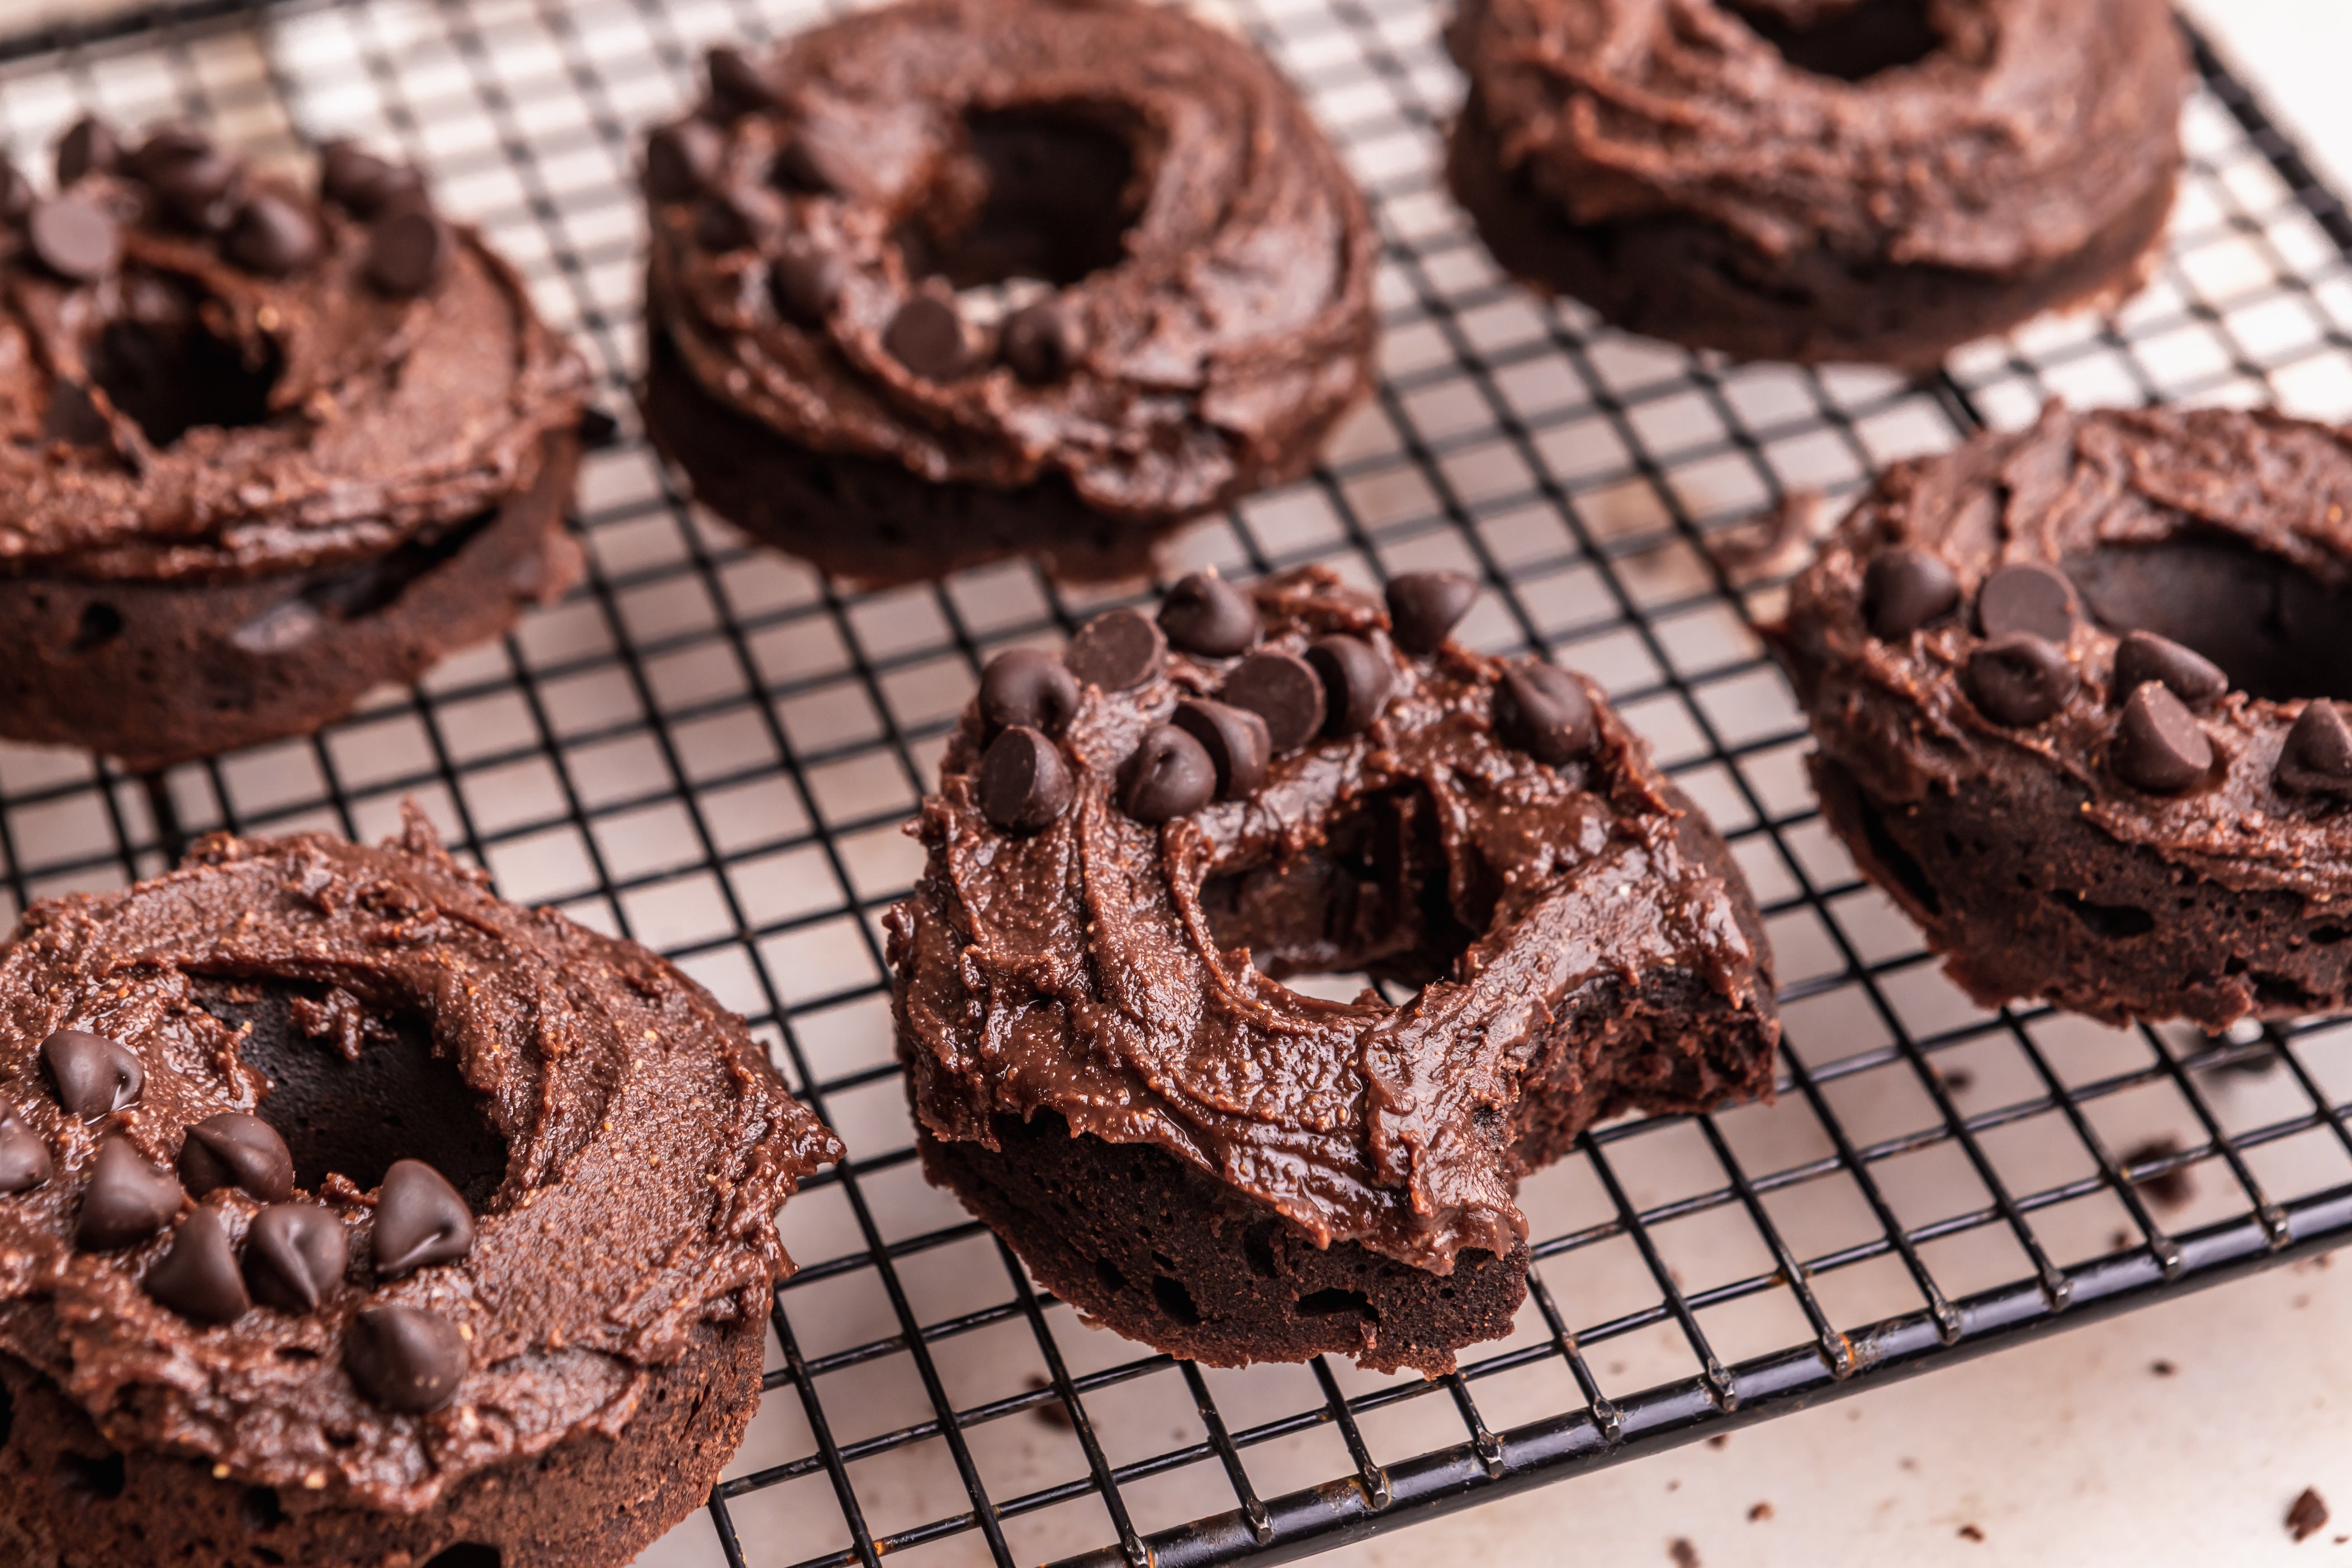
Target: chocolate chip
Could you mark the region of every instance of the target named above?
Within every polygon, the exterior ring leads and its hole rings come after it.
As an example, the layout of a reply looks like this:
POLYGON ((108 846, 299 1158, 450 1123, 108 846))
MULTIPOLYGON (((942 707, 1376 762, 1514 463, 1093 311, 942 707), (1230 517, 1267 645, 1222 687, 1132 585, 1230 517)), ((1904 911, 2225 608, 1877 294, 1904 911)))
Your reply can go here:
POLYGON ((54 1161, 47 1145, 26 1124, 13 1107, 0 1108, 0 1194, 12 1195, 30 1190, 45 1185, 54 1176, 54 1161))
POLYGON ((2160 682, 2145 682, 2135 689, 2124 707, 2110 753, 2110 765, 2118 778, 2136 788, 2154 793, 2177 793, 2203 777, 2211 767, 2214 754, 2209 738, 2189 710, 2160 682))
POLYGON ((1506 666, 1494 695, 1493 714, 1496 733, 1509 746, 1556 768, 1589 754, 1598 735, 1591 701, 1581 683, 1565 670, 1545 663, 1530 662, 1506 666))
POLYGON ((377 220, 371 228, 365 271, 369 281, 380 291, 394 298, 413 298, 430 291, 448 263, 454 246, 450 231, 436 214, 421 209, 407 209, 394 212, 377 220))
POLYGON ((185 1197, 180 1184, 170 1172, 153 1166, 127 1137, 112 1134, 100 1142, 77 1223, 76 1244, 84 1250, 109 1250, 131 1245, 155 1234, 173 1218, 185 1197))
POLYGON ((702 193, 715 184, 725 155, 725 140, 721 132, 706 120, 693 118, 657 128, 648 139, 644 182, 648 194, 655 202, 686 201, 702 193))
POLYGON ((2057 712, 2074 690, 2078 680, 2074 667, 2053 643, 2030 633, 2016 633, 1987 643, 1971 653, 1963 669, 1963 683, 1969 699, 1990 718, 2004 727, 2021 727, 2039 724, 2057 712))
POLYGON ((785 221, 781 205, 764 193, 722 192, 711 195, 697 211, 693 231, 696 243, 706 250, 720 254, 758 246, 781 234, 785 221))
POLYGON ((425 198, 422 178, 414 168, 385 160, 346 140, 330 143, 323 151, 320 162, 320 193, 361 218, 373 218, 398 206, 421 205, 425 198))
POLYGON ((173 163, 215 152, 215 144, 210 136, 194 125, 183 121, 171 121, 153 127, 125 162, 130 171, 142 178, 150 178, 173 163))
POLYGON ((992 659, 983 672, 979 691, 979 710, 990 732, 1018 725, 1058 736, 1076 713, 1080 700, 1077 680, 1061 661, 1034 649, 1018 648, 1004 651, 992 659))
POLYGON ((1036 300, 1011 313, 1003 321, 1000 336, 1000 352, 1020 380, 1034 384, 1050 384, 1066 379, 1084 355, 1087 339, 1081 321, 1060 301, 1051 298, 1036 300))
POLYGON ((282 1202, 293 1194, 295 1178, 291 1156, 285 1141, 272 1126, 256 1115, 240 1113, 220 1113, 189 1126, 178 1160, 179 1174, 188 1191, 199 1198, 221 1187, 236 1187, 265 1202, 282 1202))
POLYGON ((324 1297, 343 1279, 348 1263, 348 1242, 342 1220, 331 1210, 315 1204, 276 1204, 260 1210, 247 1231, 244 1273, 254 1300, 295 1315, 315 1311, 324 1297))
POLYGON ((2188 647, 2153 633, 2134 631, 2122 638, 2115 653, 2113 691, 2117 699, 2126 697, 2143 682, 2158 681, 2192 708, 2203 706, 2222 695, 2229 688, 2229 676, 2217 665, 2188 647))
POLYGON ((59 1103, 68 1113, 88 1123, 138 1103, 143 1092, 144 1072, 138 1056, 121 1042, 87 1031, 68 1029, 49 1034, 39 1050, 43 1069, 59 1103))
POLYGON ((1365 640, 1343 633, 1320 638, 1309 646, 1306 657, 1322 681, 1328 699, 1323 731, 1333 737, 1358 734, 1370 727, 1381 715, 1392 688, 1393 672, 1387 660, 1365 640))
POLYGON ((1118 609, 1094 617, 1080 629, 1063 653, 1064 664, 1080 682, 1093 685, 1107 692, 1124 691, 1142 685, 1160 673, 1165 659, 1166 643, 1160 629, 1149 618, 1133 609, 1118 609))
POLYGON ((2040 562, 2021 562, 2001 567, 1986 579, 1979 588, 1976 608, 1977 629, 1987 638, 2029 633, 2063 646, 2071 634, 2078 615, 2078 601, 2072 582, 2058 570, 2040 562))
POLYGON ((1032 833, 1058 819, 1068 807, 1075 790, 1069 769, 1053 743, 1035 728, 1014 725, 1000 733, 983 753, 977 788, 983 814, 992 824, 1008 832, 1032 833))
POLYGON ((845 263, 830 249, 814 240, 798 238, 786 242, 772 268, 771 296, 780 314, 804 326, 819 326, 829 316, 847 282, 848 271, 845 263))
POLYGON ((164 1256, 150 1268, 141 1283, 147 1294, 182 1316, 203 1323, 222 1324, 234 1322, 253 1305, 218 1213, 210 1207, 198 1207, 181 1223, 164 1256))
POLYGON ((1477 581, 1465 574, 1448 571, 1423 571, 1400 574, 1387 584, 1386 598, 1391 618, 1392 638, 1400 648, 1416 655, 1431 653, 1440 647, 1475 600, 1479 591, 1477 581))
POLYGON ((583 408, 575 431, 583 444, 592 451, 608 449, 618 444, 621 432, 620 423, 616 416, 604 408, 591 404, 583 408))
POLYGON ((77 120, 66 132, 58 145, 56 169, 59 187, 71 185, 90 172, 111 172, 121 165, 121 143, 110 127, 96 116, 86 116, 77 120))
POLYGON ((2338 704, 2317 698, 2308 701, 2284 738, 2275 778, 2282 789, 2352 798, 2352 731, 2338 704))
POLYGON ((1211 800, 1216 789, 1217 772, 1207 751, 1192 735, 1171 724, 1160 724, 1146 731, 1138 747, 1121 768, 1118 782, 1120 809, 1138 821, 1155 825, 1197 810, 1211 800))
POLYGON ((164 210, 179 224, 200 234, 218 234, 227 229, 243 204, 246 187, 245 171, 240 162, 223 153, 209 152, 171 162, 154 172, 149 182, 164 210))
POLYGON ((725 116, 733 117, 772 107, 779 100, 775 90, 760 68, 741 51, 730 46, 711 47, 705 59, 715 107, 725 116))
POLYGON ((0 221, 13 224, 22 220, 32 205, 35 194, 31 182, 11 161, 0 156, 0 221))
POLYGON ((1237 799, 1254 792, 1263 781, 1271 753, 1265 722, 1256 714, 1219 702, 1188 697, 1179 703, 1171 721, 1199 742, 1213 767, 1218 798, 1237 799))
POLYGON ((37 202, 28 216, 27 235, 34 254, 51 272, 74 282, 90 282, 113 271, 121 257, 121 229, 113 216, 91 200, 69 195, 37 202))
POLYGON ((401 1414, 424 1414, 441 1408, 454 1398, 468 1365, 467 1344, 454 1323, 432 1310, 401 1305, 386 1305, 363 1310, 353 1318, 344 1340, 344 1365, 362 1393, 379 1406, 401 1414))
POLYGON ((951 299, 927 293, 910 298, 900 306, 883 333, 883 348, 915 375, 941 382, 961 377, 971 369, 974 358, 961 312, 951 299))
POLYGON ((320 233, 310 214, 283 197, 265 191, 248 199, 230 227, 223 244, 226 254, 239 266, 264 277, 283 277, 299 271, 315 260, 320 251, 320 233))
POLYGON ((1947 615, 1958 606, 1958 584, 1950 569, 1939 558, 1912 547, 1896 547, 1880 552, 1870 561, 1864 577, 1863 612, 1874 633, 1882 640, 1899 640, 1947 615))
POLYGON ((842 145, 837 136, 816 124, 803 125, 781 151, 771 172, 772 182, 783 188, 818 195, 843 195, 858 189, 862 183, 850 149, 842 145))
POLYGON ((1229 674, 1220 694, 1223 702, 1257 715, 1265 723, 1271 750, 1276 757, 1287 754, 1308 743, 1323 727, 1327 699, 1321 677, 1307 662, 1292 653, 1268 651, 1249 655, 1229 674))
POLYGON ((423 1268, 459 1261, 468 1254, 474 1239, 474 1220, 462 1196, 433 1166, 414 1159, 396 1160, 384 1174, 376 1207, 373 1240, 373 1264, 379 1279, 394 1280, 423 1268))
POLYGON ((1194 572, 1177 581, 1161 605, 1157 620, 1171 644, 1185 652, 1207 657, 1225 657, 1245 652, 1260 636, 1261 621, 1254 601, 1246 592, 1212 572, 1194 572))

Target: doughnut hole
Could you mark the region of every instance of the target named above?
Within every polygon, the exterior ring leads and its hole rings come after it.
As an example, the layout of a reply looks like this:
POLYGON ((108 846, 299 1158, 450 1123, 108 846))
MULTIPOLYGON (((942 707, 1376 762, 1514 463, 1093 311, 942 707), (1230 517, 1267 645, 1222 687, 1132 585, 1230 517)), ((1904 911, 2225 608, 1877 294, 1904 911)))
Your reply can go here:
POLYGON ((456 1186, 477 1214, 483 1213, 506 1176, 507 1145, 449 1057, 435 1051, 430 1025, 421 1015, 364 1004, 306 982, 269 978, 237 982, 199 980, 196 998, 205 1010, 233 1029, 252 1028, 237 1048, 244 1063, 265 1075, 271 1086, 257 1112, 287 1140, 299 1186, 315 1192, 330 1173, 340 1174, 363 1189, 375 1187, 394 1160, 415 1157, 433 1166, 456 1186), (357 1057, 346 1060, 336 1041, 346 1018, 358 1040, 357 1057))
POLYGON ((983 319, 1039 291, 1066 287, 1125 260, 1127 234, 1139 216, 1149 184, 1139 177, 1138 131, 1126 113, 1108 103, 1069 103, 965 111, 960 146, 917 196, 897 236, 911 277, 942 278, 965 297, 968 317, 983 319))
POLYGON ((1936 21, 1937 0, 1853 0, 1849 5, 1822 0, 1726 0, 1724 7, 1774 47, 1790 65, 1809 73, 1857 83, 1898 68, 1916 64, 1937 51, 1945 41, 1936 21))
POLYGON ((2148 632, 2181 643, 2221 667, 2234 687, 2262 700, 2281 701, 2308 698, 2352 699, 2352 643, 2341 630, 2352 618, 2352 591, 2331 590, 2295 563, 2227 534, 2189 534, 2158 545, 2106 548, 2070 555, 2061 563, 2092 617, 2113 632, 2148 632))
POLYGON ((118 410, 136 423, 151 445, 165 449, 197 427, 236 428, 262 423, 270 416, 269 395, 283 367, 276 344, 264 336, 241 345, 224 331, 220 308, 181 281, 148 273, 124 278, 121 312, 106 320, 83 347, 92 378, 118 410))

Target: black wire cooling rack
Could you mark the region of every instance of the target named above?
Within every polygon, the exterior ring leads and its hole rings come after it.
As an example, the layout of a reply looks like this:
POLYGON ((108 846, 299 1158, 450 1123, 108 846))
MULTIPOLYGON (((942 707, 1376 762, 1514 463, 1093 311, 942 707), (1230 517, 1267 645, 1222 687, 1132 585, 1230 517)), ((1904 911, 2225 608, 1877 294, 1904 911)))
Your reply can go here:
POLYGON ((2120 316, 2044 322, 1927 379, 1730 364, 1616 334, 1500 281, 1437 177, 1439 131, 1458 94, 1431 0, 1237 0, 1223 15, 1270 49, 1306 89, 1367 187, 1384 238, 1385 377, 1315 477, 1190 531, 1168 565, 1252 572, 1320 559, 1367 582, 1407 567, 1472 570, 1492 588, 1464 632, 1499 652, 1538 647, 1595 675, 1729 836, 1769 915, 1788 1023, 1778 1107, 1611 1124, 1524 1189, 1538 1262, 1516 1331, 1434 1383, 1330 1364, 1204 1372, 1083 1326, 917 1173, 891 1052, 877 918, 919 867, 900 832, 984 657, 1012 642, 1051 641, 1118 594, 1073 594, 1013 564, 892 593, 850 593, 693 514, 637 441, 625 391, 639 357, 634 132, 685 99, 705 43, 771 36, 814 12, 783 0, 194 0, 0 44, 0 135, 30 162, 80 105, 131 121, 192 113, 265 158, 341 131, 398 142, 507 250, 602 371, 622 439, 589 462, 580 509, 593 577, 569 602, 322 735, 142 779, 65 753, 0 748, 0 907, 155 873, 187 833, 323 827, 373 837, 413 793, 503 889, 657 946, 747 1015, 855 1157, 796 1199, 784 1219, 802 1272, 778 1293, 768 1399, 709 1510, 659 1559, 799 1568, 893 1561, 1193 1564, 1289 1558, 2324 1249, 2352 1232, 2352 1031, 2315 1023, 2217 1038, 1969 1006, 1822 828, 1801 775, 1802 721, 1748 626, 1778 601, 1774 583, 1734 582, 1712 542, 1799 489, 1844 497, 1885 460, 2030 417, 2042 400, 2270 402, 2315 416, 2352 413, 2352 221, 2200 42, 2189 175, 2165 266, 2120 316))

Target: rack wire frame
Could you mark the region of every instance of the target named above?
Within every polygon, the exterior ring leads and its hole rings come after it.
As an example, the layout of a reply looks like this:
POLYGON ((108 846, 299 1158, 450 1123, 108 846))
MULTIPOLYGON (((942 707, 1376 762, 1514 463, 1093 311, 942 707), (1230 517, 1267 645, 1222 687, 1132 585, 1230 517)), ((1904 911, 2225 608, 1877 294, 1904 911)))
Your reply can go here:
POLYGON ((28 161, 76 107, 205 118, 265 157, 351 129, 400 141, 525 269, 545 310, 594 361, 622 434, 589 465, 579 517, 593 572, 572 601, 317 737, 137 779, 91 758, 0 747, 0 916, 40 896, 153 874, 198 831, 380 832, 413 794, 505 890, 656 946, 749 1016, 803 1097, 852 1146, 785 1214, 802 1270, 777 1292, 761 1423, 709 1502, 710 1546, 727 1563, 823 1568, 894 1559, 1181 1565, 1286 1560, 2326 1249, 2352 1235, 2352 1031, 2319 1019, 2213 1039, 2175 1030, 2091 1030, 2041 1008, 1970 1009, 1823 831, 1801 781, 1802 720, 1748 627, 1778 604, 1777 583, 1740 581, 1714 546, 1800 489, 1846 496, 1888 459, 2029 418, 2042 399, 2270 402, 2320 417, 2352 413, 2352 217, 2200 37, 2185 191, 2164 266, 2119 316, 2043 322, 1924 378, 1734 364, 1627 338, 1500 280, 1444 194, 1435 149, 1458 92, 1426 0, 1242 0, 1222 12, 1290 69, 1363 180, 1384 240, 1385 371, 1373 402, 1312 479, 1188 533, 1170 564, 1251 572, 1327 559, 1360 581, 1429 564, 1474 570, 1491 589, 1465 633, 1496 651, 1538 649, 1593 673, 1732 840, 1773 929, 1789 1023, 1777 1106, 1596 1128, 1570 1159, 1582 1217, 1549 1172, 1529 1181, 1535 1266, 1518 1329, 1433 1382, 1332 1366, 1210 1373, 1084 1328, 977 1225, 919 1186, 887 1038, 877 916, 912 881, 914 853, 898 835, 982 663, 1011 642, 1046 641, 1150 584, 1078 592, 1011 564, 914 590, 860 594, 753 549, 692 508, 638 443, 626 390, 639 361, 633 145, 643 123, 684 100, 704 43, 773 36, 817 13, 788 0, 197 0, 0 41, 0 137, 28 161), (1059 1479, 992 1477, 1013 1431, 1066 1434, 1059 1479), (920 1451, 937 1474, 902 1495, 871 1479, 920 1451), (975 1364, 1026 1377, 974 1397, 975 1364), (1843 1231, 1802 1200, 1836 1187, 1843 1231), (1632 1286, 1612 1308, 1587 1299, 1598 1279, 1632 1286))

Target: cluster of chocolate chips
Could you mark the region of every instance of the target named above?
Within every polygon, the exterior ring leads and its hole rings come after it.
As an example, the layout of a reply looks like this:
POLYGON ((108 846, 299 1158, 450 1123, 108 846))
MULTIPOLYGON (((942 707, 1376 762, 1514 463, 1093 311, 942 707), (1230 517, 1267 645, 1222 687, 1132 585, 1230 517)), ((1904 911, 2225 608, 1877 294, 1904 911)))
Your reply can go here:
MULTIPOLYGON (((1077 712, 1082 684, 1116 693, 1138 688, 1160 674, 1171 646, 1201 661, 1231 661, 1214 698, 1184 696, 1165 722, 1150 727, 1118 771, 1114 797, 1126 815, 1150 825, 1257 790, 1271 762, 1321 737, 1341 738, 1369 731, 1386 708, 1395 677, 1388 657, 1366 638, 1339 632, 1315 639, 1300 653, 1261 647, 1264 625, 1251 595, 1211 571, 1180 580, 1153 618, 1124 608, 1097 616, 1079 630, 1059 660, 1034 650, 1012 649, 992 660, 980 683, 979 710, 992 738, 982 757, 977 789, 983 816, 1003 831, 1031 833, 1059 819, 1075 797, 1076 780, 1055 741, 1077 712)), ((1507 669, 1495 697, 1496 726, 1505 741, 1550 764, 1566 762, 1590 750, 1595 732, 1591 705, 1580 683, 1554 666, 1532 664, 1507 669)), ((1457 573, 1422 572, 1399 575, 1386 590, 1392 641, 1408 654, 1430 654, 1441 646, 1477 595, 1476 582, 1457 573)))
MULTIPOLYGON (((116 175, 144 194, 144 216, 162 225, 213 239, 229 261, 261 277, 286 277, 314 263, 322 252, 322 235, 313 212, 250 179, 247 166, 192 125, 167 122, 131 148, 102 120, 87 116, 71 126, 58 146, 56 195, 39 199, 20 170, 0 160, 0 217, 21 226, 28 250, 47 270, 68 282, 88 283, 112 274, 122 257, 121 218, 115 204, 80 187, 90 175, 116 175)), ((327 148, 321 169, 322 194, 372 225, 364 273, 376 288, 394 298, 412 298, 430 290, 445 266, 453 243, 446 225, 431 210, 415 171, 385 162, 344 142, 327 148)))
MULTIPOLYGON (((174 1172, 152 1165, 128 1135, 111 1131, 101 1136, 76 1223, 74 1243, 84 1251, 111 1251, 144 1243, 177 1220, 169 1246, 141 1281, 146 1293, 181 1316, 205 1325, 230 1323, 258 1304, 296 1315, 312 1312, 344 1283, 351 1258, 343 1219, 333 1208, 297 1200, 292 1156, 282 1137, 260 1117, 223 1112, 188 1127, 174 1172), (199 1204, 180 1218, 189 1201, 230 1187, 261 1203, 246 1229, 241 1261, 218 1207, 199 1204)), ((356 1313, 343 1343, 345 1366, 362 1393, 386 1409, 416 1414, 437 1408, 453 1397, 469 1362, 465 1338, 455 1323, 427 1309, 383 1303, 356 1313)), ((370 1263, 379 1283, 466 1258, 473 1246, 474 1222, 463 1197, 428 1164, 404 1159, 385 1172, 374 1210, 370 1263)), ((66 1029, 47 1038, 37 1055, 57 1103, 79 1121, 93 1123, 140 1104, 146 1082, 138 1056, 120 1040, 66 1029)), ((11 1108, 0 1107, 0 1192, 16 1194, 40 1187, 56 1175, 52 1152, 11 1108)))
MULTIPOLYGON (((692 117, 658 128, 648 140, 644 174, 647 193, 656 203, 694 203, 693 233, 697 245, 716 254, 754 249, 768 260, 768 296, 781 318, 809 329, 824 325, 842 294, 849 271, 842 257, 814 235, 794 233, 787 193, 842 196, 858 188, 854 165, 843 150, 803 129, 784 143, 769 170, 738 179, 729 166, 726 123, 781 108, 779 92, 756 64, 739 50, 720 46, 707 56, 710 92, 692 117)), ((992 332, 967 319, 951 290, 934 282, 903 300, 883 332, 883 348, 913 375, 933 382, 957 381, 1001 361, 1024 382, 1045 386, 1066 379, 1084 358, 1088 342, 1084 320, 1056 296, 1043 297, 1009 312, 992 332)))

